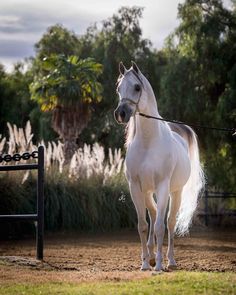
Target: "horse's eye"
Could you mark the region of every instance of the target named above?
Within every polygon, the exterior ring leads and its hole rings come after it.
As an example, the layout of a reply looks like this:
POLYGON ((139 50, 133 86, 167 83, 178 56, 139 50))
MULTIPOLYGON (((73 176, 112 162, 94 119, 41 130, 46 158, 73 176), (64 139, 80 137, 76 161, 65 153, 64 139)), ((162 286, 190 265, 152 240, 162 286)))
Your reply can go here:
POLYGON ((135 91, 139 92, 141 89, 140 85, 139 84, 135 84, 135 91))

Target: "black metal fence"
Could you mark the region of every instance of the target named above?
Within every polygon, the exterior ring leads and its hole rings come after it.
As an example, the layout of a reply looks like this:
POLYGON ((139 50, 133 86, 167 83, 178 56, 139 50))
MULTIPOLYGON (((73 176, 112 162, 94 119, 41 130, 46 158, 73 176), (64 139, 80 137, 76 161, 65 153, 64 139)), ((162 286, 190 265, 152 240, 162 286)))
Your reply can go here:
POLYGON ((204 212, 198 215, 200 215, 204 216, 204 221, 206 226, 210 225, 209 224, 209 217, 229 216, 236 216, 236 210, 228 210, 224 209, 220 212, 216 212, 214 213, 210 212, 209 207, 209 199, 221 199, 225 200, 231 198, 236 198, 236 194, 235 193, 221 192, 215 192, 206 190, 203 197, 204 205, 204 212))
POLYGON ((11 165, 0 165, 0 171, 4 171, 27 170, 38 170, 37 187, 37 210, 36 214, 29 214, 7 215, 0 215, 0 220, 9 221, 18 220, 23 221, 21 220, 35 221, 37 225, 36 228, 36 258, 42 261, 43 257, 44 237, 44 146, 39 146, 37 151, 30 153, 26 152, 21 155, 19 154, 15 154, 12 156, 8 154, 0 156, 0 163, 3 162, 20 161, 21 159, 25 160, 29 160, 31 158, 38 159, 38 163, 25 164, 11 165))

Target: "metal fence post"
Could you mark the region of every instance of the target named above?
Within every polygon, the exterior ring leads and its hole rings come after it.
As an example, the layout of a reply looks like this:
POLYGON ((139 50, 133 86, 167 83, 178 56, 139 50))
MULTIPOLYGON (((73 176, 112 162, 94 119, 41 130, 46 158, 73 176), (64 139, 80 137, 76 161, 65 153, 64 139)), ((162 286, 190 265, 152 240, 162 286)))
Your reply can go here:
POLYGON ((44 238, 44 148, 43 146, 39 146, 38 151, 38 171, 37 192, 37 217, 38 215, 37 224, 36 240, 37 254, 37 259, 42 260, 43 260, 43 256, 44 238))
POLYGON ((208 190, 205 190, 205 225, 208 226, 208 190))
POLYGON ((9 165, 0 165, 0 171, 7 171, 30 170, 38 170, 37 189, 37 214, 20 214, 0 215, 0 220, 8 221, 19 220, 23 220, 36 221, 37 224, 36 229, 36 258, 42 261, 43 257, 43 253, 44 231, 44 147, 40 146, 37 151, 31 152, 33 153, 26 152, 21 155, 17 153, 12 156, 7 154, 8 155, 0 155, 0 162, 20 161, 21 159, 25 160, 29 160, 31 158, 38 159, 38 163, 29 164, 9 165))

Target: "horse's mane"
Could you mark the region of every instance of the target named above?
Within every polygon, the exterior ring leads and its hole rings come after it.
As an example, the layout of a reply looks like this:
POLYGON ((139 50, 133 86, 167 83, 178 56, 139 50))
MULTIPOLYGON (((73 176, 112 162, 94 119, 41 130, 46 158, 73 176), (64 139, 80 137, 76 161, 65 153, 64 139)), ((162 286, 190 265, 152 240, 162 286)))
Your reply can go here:
POLYGON ((125 132, 125 136, 126 140, 125 142, 125 146, 127 149, 130 143, 131 143, 135 135, 136 129, 135 121, 135 117, 133 116, 132 116, 129 121, 126 127, 125 132))

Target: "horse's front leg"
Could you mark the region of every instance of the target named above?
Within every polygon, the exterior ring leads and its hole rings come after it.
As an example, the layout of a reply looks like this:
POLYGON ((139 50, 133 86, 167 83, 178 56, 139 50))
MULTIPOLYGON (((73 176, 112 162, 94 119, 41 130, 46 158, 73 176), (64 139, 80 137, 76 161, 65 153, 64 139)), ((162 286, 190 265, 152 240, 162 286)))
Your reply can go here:
POLYGON ((148 250, 147 245, 148 225, 147 221, 146 220, 146 208, 145 201, 146 195, 141 191, 139 183, 131 182, 130 184, 129 182, 131 196, 136 209, 138 220, 138 230, 141 242, 142 250, 142 254, 141 259, 142 257, 142 263, 141 270, 149 270, 151 269, 149 261, 150 259, 148 250))
POLYGON ((148 210, 150 223, 149 234, 149 236, 147 244, 148 249, 150 258, 150 264, 153 268, 155 265, 155 254, 154 250, 155 244, 154 225, 156 220, 156 213, 157 209, 156 208, 157 206, 154 200, 153 195, 152 193, 149 193, 146 199, 146 206, 148 210))
POLYGON ((165 222, 164 224, 165 215, 169 197, 169 184, 167 181, 160 183, 156 192, 157 200, 157 215, 155 225, 155 231, 157 239, 157 247, 156 262, 155 271, 160 271, 163 269, 162 264, 162 257, 163 259, 162 250, 163 242, 165 231, 165 222))

